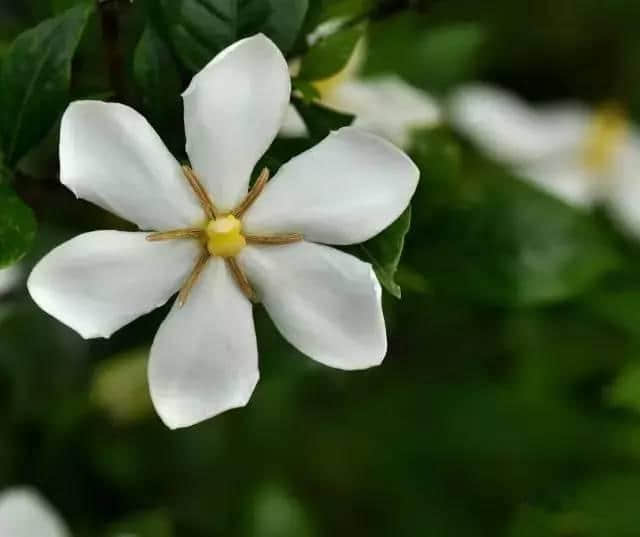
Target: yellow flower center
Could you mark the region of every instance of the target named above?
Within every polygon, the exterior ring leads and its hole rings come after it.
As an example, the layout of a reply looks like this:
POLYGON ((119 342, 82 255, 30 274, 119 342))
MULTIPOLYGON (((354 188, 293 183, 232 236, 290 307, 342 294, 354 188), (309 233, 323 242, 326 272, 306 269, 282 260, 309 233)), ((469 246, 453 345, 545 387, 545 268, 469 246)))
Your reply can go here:
POLYGON ((225 258, 235 256, 243 249, 246 244, 246 240, 242 233, 242 225, 240 221, 232 215, 225 215, 209 221, 206 227, 207 241, 207 250, 213 255, 225 258))
POLYGON ((609 104, 602 107, 595 113, 585 141, 583 158, 586 167, 594 171, 602 171, 610 165, 616 150, 625 139, 628 133, 628 120, 622 108, 615 104, 609 104))

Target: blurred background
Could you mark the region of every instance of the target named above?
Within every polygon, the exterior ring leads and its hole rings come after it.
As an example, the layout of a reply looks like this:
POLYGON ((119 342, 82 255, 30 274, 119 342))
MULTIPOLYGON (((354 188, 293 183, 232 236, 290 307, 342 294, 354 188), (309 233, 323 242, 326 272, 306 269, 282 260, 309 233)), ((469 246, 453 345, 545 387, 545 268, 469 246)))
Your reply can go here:
POLYGON ((640 114, 640 3, 626 0, 488 1, 260 0, 113 0, 96 4, 67 0, 0 0, 1 124, 13 133, 12 144, 5 142, 0 205, 0 262, 10 268, 0 271, 0 490, 23 484, 39 490, 76 536, 205 537, 433 536, 442 537, 623 537, 640 535, 640 168, 635 122, 640 114), (168 307, 137 320, 107 340, 85 340, 37 308, 24 288, 29 269, 51 248, 74 235, 93 229, 130 229, 130 225, 75 197, 58 182, 57 137, 59 115, 71 99, 94 98, 124 102, 145 113, 175 155, 185 158, 180 93, 195 72, 228 43, 259 30, 271 35, 290 61, 295 90, 289 125, 263 159, 273 170, 335 128, 354 120, 403 146, 422 170, 400 266, 396 265, 409 215, 359 254, 379 256, 390 353, 380 367, 361 372, 344 372, 321 366, 297 352, 282 339, 261 307, 255 308, 262 378, 249 404, 186 430, 169 431, 154 413, 147 391, 146 362, 152 338, 168 307), (71 75, 62 93, 36 76, 33 94, 15 90, 20 75, 42 56, 71 75), (58 27, 25 37, 23 50, 10 46, 17 36, 54 16, 58 27), (20 119, 31 131, 17 131, 15 113, 28 98, 36 101, 20 119), (232 34, 217 9, 239 12, 232 34))

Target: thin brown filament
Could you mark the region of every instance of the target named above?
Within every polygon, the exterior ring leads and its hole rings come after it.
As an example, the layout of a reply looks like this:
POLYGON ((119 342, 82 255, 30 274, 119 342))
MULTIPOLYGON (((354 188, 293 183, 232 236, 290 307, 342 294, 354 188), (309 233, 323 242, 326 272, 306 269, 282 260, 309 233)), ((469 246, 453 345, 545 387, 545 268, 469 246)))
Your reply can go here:
POLYGON ((188 165, 183 165, 182 168, 184 174, 201 205, 206 214, 208 220, 214 220, 217 216, 217 212, 206 190, 193 170, 188 165))
POLYGON ((205 266, 210 257, 209 253, 205 250, 198 259, 190 275, 181 289, 177 299, 178 303, 178 307, 184 306, 193 287, 197 281, 205 266))
POLYGON ((259 176, 244 200, 230 213, 237 218, 241 218, 243 214, 247 211, 261 193, 269 179, 270 171, 265 167, 261 171, 259 176))
POLYGON ((299 233, 284 233, 286 234, 264 235, 244 235, 245 239, 248 244, 280 245, 295 243, 303 240, 303 235, 299 233))
POLYGON ((238 264, 235 258, 230 257, 225 259, 227 265, 231 271, 234 278, 238 286, 245 296, 251 301, 256 302, 256 296, 247 278, 243 271, 238 264))
POLYGON ((147 235, 146 239, 149 241, 160 241, 177 239, 190 238, 202 238, 204 235, 204 230, 197 228, 187 228, 183 229, 179 229, 162 232, 158 232, 147 235))

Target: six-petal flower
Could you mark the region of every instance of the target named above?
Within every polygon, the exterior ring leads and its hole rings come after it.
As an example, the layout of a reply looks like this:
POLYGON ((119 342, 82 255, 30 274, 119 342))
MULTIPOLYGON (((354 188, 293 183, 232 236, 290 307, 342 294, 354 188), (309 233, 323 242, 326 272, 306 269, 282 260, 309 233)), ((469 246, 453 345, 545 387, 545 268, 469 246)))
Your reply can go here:
POLYGON ((385 140, 353 128, 343 128, 285 164, 268 184, 265 171, 248 193, 251 172, 279 131, 289 102, 290 82, 286 61, 274 43, 259 35, 236 42, 214 58, 194 79, 184 94, 187 151, 193 168, 183 167, 173 158, 144 118, 127 106, 91 101, 71 103, 62 120, 60 145, 61 181, 76 194, 135 223, 143 232, 96 231, 78 236, 53 250, 35 267, 28 281, 29 292, 40 307, 85 337, 107 337, 131 320, 165 303, 176 291, 183 289, 153 341, 148 376, 153 402, 162 420, 171 428, 189 426, 231 408, 246 405, 258 380, 257 348, 249 296, 261 301, 284 337, 299 350, 321 363, 344 369, 359 369, 379 364, 386 353, 386 336, 381 304, 381 288, 370 265, 324 244, 346 245, 363 241, 382 231, 404 211, 417 185, 419 171, 407 156, 385 140))

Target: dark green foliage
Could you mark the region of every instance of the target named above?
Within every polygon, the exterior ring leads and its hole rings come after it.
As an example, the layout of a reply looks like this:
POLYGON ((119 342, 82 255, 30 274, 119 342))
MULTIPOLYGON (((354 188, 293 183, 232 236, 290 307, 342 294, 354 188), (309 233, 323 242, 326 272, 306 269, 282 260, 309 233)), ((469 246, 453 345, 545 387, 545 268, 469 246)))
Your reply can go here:
POLYGON ((353 115, 348 114, 334 110, 314 102, 308 102, 298 99, 294 99, 294 104, 297 110, 307 127, 310 137, 318 142, 332 131, 351 124, 354 118, 353 115))
POLYGON ((396 221, 380 234, 355 248, 356 255, 371 263, 382 286, 390 293, 397 298, 401 298, 401 289, 395 279, 403 249, 405 237, 411 227, 411 210, 409 206, 396 221))
POLYGON ((262 32, 271 37, 285 53, 293 45, 307 10, 307 0, 147 0, 157 6, 176 52, 186 68, 193 72, 200 70, 218 52, 235 41, 258 32, 262 32))
POLYGON ((182 110, 180 94, 182 90, 182 81, 174 59, 169 48, 159 35, 153 25, 147 25, 135 50, 133 67, 134 77, 141 93, 143 111, 153 126, 160 132, 166 133, 170 137, 164 141, 175 151, 180 151, 184 143, 184 137, 182 131, 178 128, 182 121, 182 110))
POLYGON ((14 166, 23 155, 45 136, 66 105, 68 98, 71 73, 71 61, 89 16, 90 8, 82 4, 53 19, 48 20, 20 35, 5 54, 0 73, 0 134, 5 161, 10 166, 14 166))
POLYGON ((0 268, 15 262, 24 256, 31 245, 36 231, 36 221, 32 210, 24 204, 10 187, 0 185, 0 268))
POLYGON ((363 35, 363 29, 360 27, 350 27, 338 31, 325 38, 321 39, 310 48, 305 56, 300 69, 300 78, 308 80, 319 80, 328 78, 342 70, 352 56, 354 50, 356 45, 363 35))

